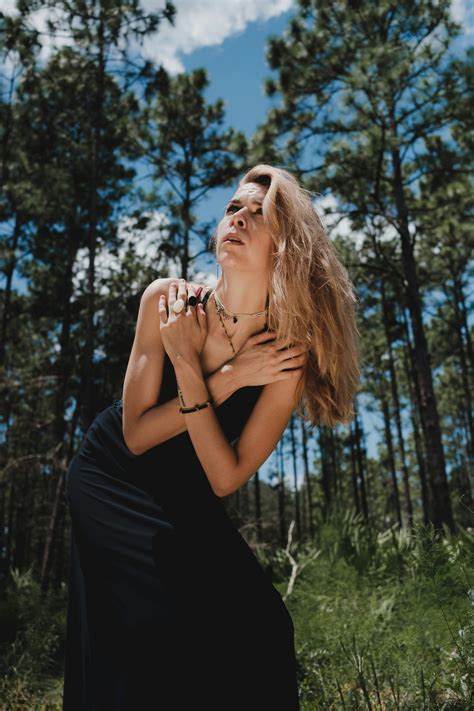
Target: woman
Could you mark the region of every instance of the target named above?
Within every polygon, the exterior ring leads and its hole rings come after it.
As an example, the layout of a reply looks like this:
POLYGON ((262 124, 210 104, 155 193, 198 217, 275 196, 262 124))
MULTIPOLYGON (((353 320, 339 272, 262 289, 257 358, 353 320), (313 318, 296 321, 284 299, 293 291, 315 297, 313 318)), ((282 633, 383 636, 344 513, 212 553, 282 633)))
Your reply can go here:
POLYGON ((281 597, 226 513, 221 499, 243 485, 267 459, 281 437, 295 406, 311 424, 349 422, 359 374, 353 288, 312 205, 310 196, 287 170, 262 164, 246 172, 211 239, 222 273, 214 289, 202 289, 178 279, 158 279, 145 289, 140 304, 136 332, 124 383, 123 397, 97 414, 67 472, 66 495, 72 519, 71 556, 63 709, 95 711, 217 709, 231 711, 291 711, 299 708, 293 622, 281 597))

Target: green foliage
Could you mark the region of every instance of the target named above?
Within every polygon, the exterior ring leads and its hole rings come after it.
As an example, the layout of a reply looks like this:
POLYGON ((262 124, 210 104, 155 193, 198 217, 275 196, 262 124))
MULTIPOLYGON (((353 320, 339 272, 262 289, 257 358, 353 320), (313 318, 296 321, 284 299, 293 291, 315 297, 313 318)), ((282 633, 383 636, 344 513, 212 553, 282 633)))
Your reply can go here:
MULTIPOLYGON (((302 711, 319 709, 452 710, 472 709, 473 697, 468 682, 474 671, 473 617, 474 599, 474 541, 472 535, 462 530, 452 534, 446 529, 443 537, 436 535, 432 526, 415 526, 412 532, 392 528, 377 534, 367 529, 357 514, 336 514, 318 523, 314 540, 305 544, 293 543, 290 552, 300 569, 287 603, 294 622, 299 684, 302 711)), ((2 637, 0 694, 10 709, 60 709, 67 597, 64 588, 41 599, 39 587, 29 571, 23 575, 14 569, 3 585, 0 624, 2 637)), ((255 553, 282 594, 286 591, 292 564, 283 548, 272 554, 260 549, 255 553)))
MULTIPOLYGON (((198 205, 210 190, 232 184, 246 167, 247 151, 247 142, 244 134, 232 128, 223 128, 225 113, 223 100, 219 99, 213 104, 206 103, 205 92, 209 84, 207 73, 204 69, 197 69, 189 74, 185 73, 170 77, 160 68, 156 85, 148 86, 143 126, 137 132, 137 141, 140 145, 141 153, 153 167, 152 172, 155 185, 166 188, 164 200, 168 217, 167 226, 168 237, 162 249, 166 248, 170 257, 180 258, 180 273, 187 279, 189 267, 199 255, 208 251, 211 230, 216 226, 214 221, 199 224, 196 211, 198 205), (201 241, 203 249, 191 255, 191 239, 193 235, 201 241)), ((155 191, 143 197, 146 203, 156 206, 158 197, 155 191)))
POLYGON ((0 613, 0 696, 9 710, 42 708, 42 710, 58 708, 63 664, 67 602, 65 585, 56 593, 50 592, 42 598, 39 584, 33 577, 31 569, 23 573, 13 568, 7 580, 2 581, 2 588, 0 613), (42 699, 40 706, 38 698, 42 699))
POLYGON ((474 542, 471 535, 461 530, 453 535, 446 529, 443 539, 436 535, 432 526, 416 526, 412 532, 391 529, 378 534, 365 528, 359 517, 352 514, 336 515, 319 525, 314 544, 321 552, 321 556, 307 566, 299 577, 288 603, 295 625, 302 711, 312 709, 471 709, 474 699, 468 683, 474 672, 473 605, 474 542))

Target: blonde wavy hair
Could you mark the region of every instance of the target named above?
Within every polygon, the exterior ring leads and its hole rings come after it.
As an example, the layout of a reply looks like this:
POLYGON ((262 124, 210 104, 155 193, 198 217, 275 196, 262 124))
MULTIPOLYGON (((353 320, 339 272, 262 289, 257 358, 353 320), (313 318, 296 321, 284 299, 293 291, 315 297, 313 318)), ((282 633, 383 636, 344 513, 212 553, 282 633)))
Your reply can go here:
MULTIPOLYGON (((263 201, 263 218, 274 245, 268 277, 268 328, 276 333, 276 339, 288 340, 292 345, 309 345, 308 359, 297 389, 297 413, 314 426, 320 423, 330 426, 349 423, 355 415, 353 408, 354 397, 359 388, 360 368, 359 332, 356 323, 355 305, 357 300, 354 287, 327 234, 321 219, 314 206, 312 193, 301 186, 295 177, 285 169, 265 164, 258 164, 249 170, 239 182, 239 186, 253 181, 268 188, 263 201)), ((216 249, 216 231, 208 244, 215 254, 216 249)))

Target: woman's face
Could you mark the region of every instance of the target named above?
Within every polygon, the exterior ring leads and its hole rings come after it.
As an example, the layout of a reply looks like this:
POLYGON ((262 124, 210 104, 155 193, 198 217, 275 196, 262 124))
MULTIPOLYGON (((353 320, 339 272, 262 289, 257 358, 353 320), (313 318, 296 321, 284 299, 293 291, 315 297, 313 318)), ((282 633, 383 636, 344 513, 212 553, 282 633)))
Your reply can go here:
POLYGON ((216 239, 216 257, 222 268, 233 267, 248 271, 266 272, 269 266, 269 260, 272 244, 271 236, 264 224, 262 209, 262 203, 268 188, 257 183, 246 183, 240 186, 225 208, 223 217, 218 224, 216 239), (239 245, 228 241, 229 237, 240 240, 239 245))

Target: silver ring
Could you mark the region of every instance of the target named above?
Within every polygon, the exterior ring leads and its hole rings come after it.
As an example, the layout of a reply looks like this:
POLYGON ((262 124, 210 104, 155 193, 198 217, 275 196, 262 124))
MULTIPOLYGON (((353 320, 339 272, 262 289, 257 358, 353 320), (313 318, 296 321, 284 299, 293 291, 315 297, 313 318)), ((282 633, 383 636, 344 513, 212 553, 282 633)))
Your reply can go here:
POLYGON ((184 308, 185 304, 184 300, 180 298, 175 301, 172 308, 175 314, 179 314, 184 308))

